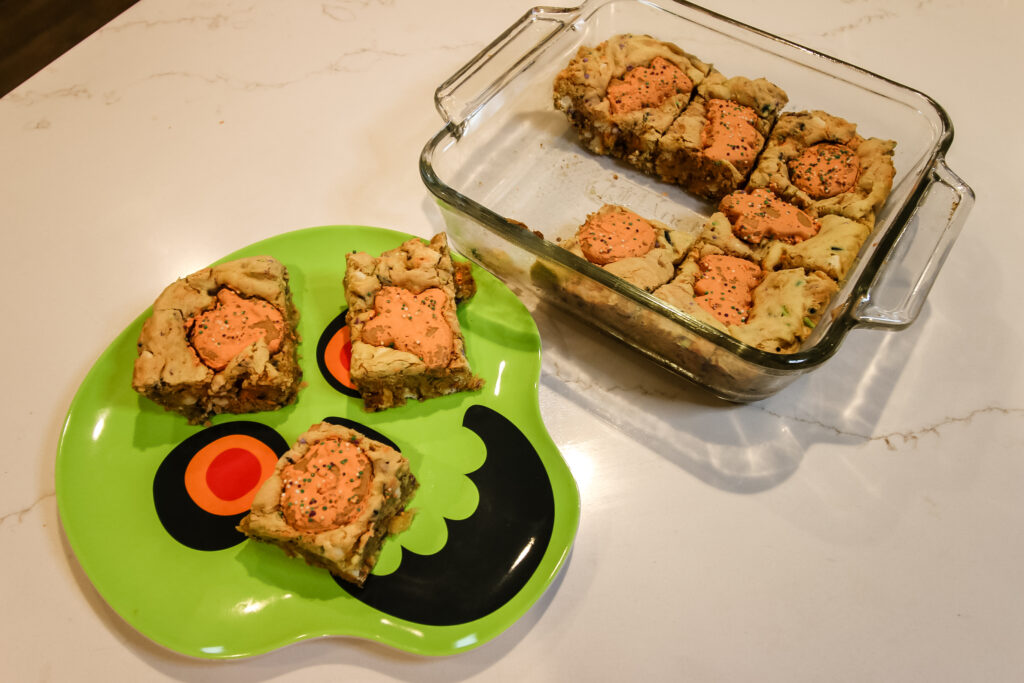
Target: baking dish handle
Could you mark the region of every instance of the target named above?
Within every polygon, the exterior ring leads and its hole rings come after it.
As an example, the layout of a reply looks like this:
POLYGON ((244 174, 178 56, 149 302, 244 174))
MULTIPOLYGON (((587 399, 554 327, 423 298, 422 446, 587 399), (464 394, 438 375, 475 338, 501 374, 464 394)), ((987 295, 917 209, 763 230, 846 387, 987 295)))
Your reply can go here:
POLYGON ((435 93, 435 106, 448 126, 457 137, 468 118, 495 93, 530 65, 541 50, 554 36, 577 19, 581 11, 581 7, 569 8, 534 7, 524 15, 451 77, 439 86, 435 93))
POLYGON ((866 294, 852 312, 852 318, 860 325, 871 327, 903 328, 912 323, 918 315, 939 271, 959 233, 974 202, 974 192, 945 163, 940 157, 933 166, 926 188, 866 294))

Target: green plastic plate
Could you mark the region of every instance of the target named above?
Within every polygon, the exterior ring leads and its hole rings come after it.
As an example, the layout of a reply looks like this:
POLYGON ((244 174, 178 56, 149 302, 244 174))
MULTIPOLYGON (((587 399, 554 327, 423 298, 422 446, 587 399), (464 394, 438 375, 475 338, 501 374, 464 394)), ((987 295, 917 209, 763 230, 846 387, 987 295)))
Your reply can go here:
POLYGON ((326 636, 348 636, 373 640, 413 653, 440 655, 468 650, 495 637, 522 616, 550 585, 566 560, 578 526, 579 496, 575 481, 543 425, 536 396, 541 360, 539 334, 526 308, 498 279, 474 267, 478 293, 458 306, 471 367, 486 380, 485 388, 373 413, 365 412, 359 399, 341 390, 317 360, 344 310, 344 253, 356 250, 377 254, 410 238, 404 233, 362 226, 330 226, 289 232, 252 245, 222 259, 269 254, 288 266, 295 303, 300 312, 301 363, 307 384, 294 404, 278 411, 213 418, 211 427, 195 426, 134 393, 130 383, 137 338, 148 310, 118 336, 92 367, 70 407, 56 456, 56 490, 62 525, 76 557, 98 591, 114 610, 146 637, 178 653, 205 658, 242 657, 267 652, 300 640, 326 636), (187 537, 233 520, 204 512, 176 519, 156 502, 189 495, 170 465, 207 432, 256 425, 288 445, 313 424, 327 418, 353 421, 393 441, 408 459, 421 485, 410 507, 418 511, 410 528, 388 541, 364 589, 347 587, 277 548, 228 534, 220 547, 198 549, 187 537))

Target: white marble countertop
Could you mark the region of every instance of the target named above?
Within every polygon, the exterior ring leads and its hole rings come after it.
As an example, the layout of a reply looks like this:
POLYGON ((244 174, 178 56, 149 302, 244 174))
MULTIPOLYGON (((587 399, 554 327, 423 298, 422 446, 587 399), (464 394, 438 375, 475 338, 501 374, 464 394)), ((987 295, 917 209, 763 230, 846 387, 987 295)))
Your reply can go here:
MULTIPOLYGON (((436 681, 692 680, 705 681, 1021 680, 1024 676, 1024 504, 1024 372, 1017 356, 1024 329, 1014 284, 1021 241, 1014 165, 1024 154, 1024 133, 1010 118, 1024 108, 1020 77, 1024 4, 954 0, 802 0, 768 6, 748 0, 721 0, 713 9, 922 90, 947 108, 957 133, 947 160, 979 197, 918 321, 902 332, 855 330, 833 360, 771 399, 740 407, 721 403, 634 358, 626 358, 631 384, 597 389, 618 397, 671 402, 687 432, 687 456, 666 452, 594 414, 578 378, 548 356, 538 389, 543 419, 578 481, 583 507, 576 544, 561 576, 540 601, 504 633, 474 650, 430 659, 355 639, 325 638, 232 662, 188 659, 148 641, 105 604, 79 565, 62 530, 55 497, 54 455, 69 402, 96 358, 169 281, 256 240, 298 228, 329 224, 375 225, 427 236, 445 227, 416 170, 419 151, 442 124, 431 100, 436 87, 533 5, 528 1, 330 0, 318 3, 143 0, 0 101, 0 227, 5 245, 2 426, 8 440, 0 461, 0 678, 12 681, 115 680, 283 680, 436 681), (785 434, 792 446, 768 483, 746 490, 724 473, 759 444, 735 441, 761 433, 785 434)), ((546 350, 585 342, 576 327, 538 318, 546 350)))

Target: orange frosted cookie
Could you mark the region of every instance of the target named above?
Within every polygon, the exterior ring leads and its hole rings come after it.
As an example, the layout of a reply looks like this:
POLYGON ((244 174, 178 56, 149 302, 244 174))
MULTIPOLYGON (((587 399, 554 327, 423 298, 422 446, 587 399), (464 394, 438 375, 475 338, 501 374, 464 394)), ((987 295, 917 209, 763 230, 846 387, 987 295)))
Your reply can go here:
POLYGON ((699 259, 698 264, 701 274, 694 284, 694 293, 697 304, 712 314, 725 325, 733 325, 745 323, 753 302, 752 293, 755 287, 760 283, 762 275, 761 268, 752 262, 738 257, 719 254, 709 254, 699 259))
POLYGON ((348 304, 347 318, 352 346, 350 377, 363 398, 366 409, 373 411, 404 404, 408 399, 423 399, 480 388, 484 382, 472 373, 466 356, 464 340, 456 313, 456 297, 472 290, 471 277, 464 269, 456 270, 451 258, 445 233, 438 233, 428 244, 414 238, 378 257, 361 252, 346 255, 345 293, 348 304))
POLYGON ((289 555, 302 557, 311 565, 324 568, 340 578, 361 586, 374 566, 386 536, 406 528, 411 520, 405 508, 418 486, 406 459, 396 450, 346 427, 324 422, 311 426, 279 460, 274 471, 257 492, 249 514, 241 520, 238 529, 251 538, 279 546, 289 555))
POLYGON ((755 189, 748 193, 737 191, 723 198, 719 205, 719 210, 727 216, 733 225, 733 232, 739 237, 750 244, 758 245, 767 239, 774 239, 789 243, 797 243, 812 237, 820 230, 820 224, 800 209, 780 199, 767 190, 755 189))
POLYGON ((192 423, 202 423, 219 413, 247 413, 276 409, 295 401, 303 375, 297 361, 297 313, 292 302, 286 267, 268 255, 236 260, 198 271, 169 285, 155 301, 151 316, 145 321, 138 342, 138 355, 134 363, 132 388, 167 409, 184 415, 192 423))

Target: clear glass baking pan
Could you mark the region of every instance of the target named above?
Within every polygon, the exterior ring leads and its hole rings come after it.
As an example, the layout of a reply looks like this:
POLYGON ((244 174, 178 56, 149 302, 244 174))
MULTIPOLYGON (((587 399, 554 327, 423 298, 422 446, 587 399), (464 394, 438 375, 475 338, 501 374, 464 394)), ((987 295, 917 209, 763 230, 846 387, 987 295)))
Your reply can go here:
POLYGON ((537 7, 527 13, 436 90, 435 103, 446 125, 423 148, 420 161, 421 178, 436 197, 454 248, 506 281, 522 297, 546 301, 615 337, 674 372, 731 401, 746 402, 770 396, 831 357, 854 326, 901 329, 914 321, 973 204, 973 191, 945 165, 944 156, 953 139, 952 123, 940 105, 919 91, 692 4, 670 0, 589 0, 574 8, 537 7), (787 112, 818 108, 856 123, 861 136, 896 140, 894 187, 873 231, 826 314, 797 353, 780 354, 761 351, 701 323, 668 304, 555 245, 556 240, 569 238, 588 215, 605 203, 618 204, 681 229, 697 231, 714 208, 674 186, 644 175, 614 158, 594 156, 580 146, 564 115, 553 108, 552 81, 581 44, 594 45, 619 33, 645 33, 676 44, 730 76, 764 77, 781 86, 790 96, 787 112))

